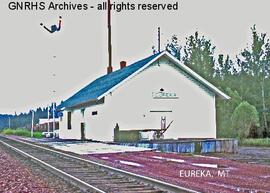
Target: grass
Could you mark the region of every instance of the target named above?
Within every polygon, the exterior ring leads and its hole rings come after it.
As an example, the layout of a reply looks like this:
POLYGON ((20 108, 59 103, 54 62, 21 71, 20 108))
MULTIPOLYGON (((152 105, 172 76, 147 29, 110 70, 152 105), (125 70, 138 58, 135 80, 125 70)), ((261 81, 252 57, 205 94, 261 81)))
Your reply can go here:
POLYGON ((255 139, 249 138, 247 139, 243 139, 240 143, 241 146, 259 146, 270 147, 270 138, 261 138, 255 139))
MULTIPOLYGON (((5 129, 1 131, 2 134, 9 135, 14 135, 26 137, 31 137, 31 131, 30 131, 26 129, 21 128, 13 129, 7 128, 9 129, 5 129)), ((43 136, 42 137, 42 132, 34 132, 33 135, 34 138, 42 138, 43 136)))

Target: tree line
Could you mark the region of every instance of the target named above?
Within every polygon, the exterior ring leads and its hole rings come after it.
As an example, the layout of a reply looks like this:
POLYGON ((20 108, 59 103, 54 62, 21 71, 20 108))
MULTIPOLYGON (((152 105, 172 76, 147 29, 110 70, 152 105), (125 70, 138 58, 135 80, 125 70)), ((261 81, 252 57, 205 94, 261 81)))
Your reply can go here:
POLYGON ((231 97, 231 100, 225 100, 217 99, 216 103, 217 107, 217 131, 218 137, 237 137, 241 138, 248 137, 270 137, 270 133, 269 129, 270 125, 269 109, 270 105, 270 48, 269 39, 266 33, 259 33, 254 25, 251 29, 252 40, 233 60, 229 55, 217 54, 216 48, 211 41, 197 32, 193 35, 186 38, 186 43, 182 46, 178 44, 178 40, 176 35, 172 36, 171 40, 169 40, 165 49, 183 63, 231 97))
MULTIPOLYGON (((25 128, 30 129, 32 126, 32 110, 28 110, 30 111, 28 112, 17 114, 16 111, 14 115, 4 114, 0 114, 0 130, 6 128, 10 128, 14 129, 19 128, 25 128)), ((39 107, 37 109, 33 110, 34 114, 34 124, 38 124, 40 118, 47 118, 48 116, 48 107, 49 109, 49 117, 52 118, 52 114, 53 104, 51 104, 51 106, 43 108, 39 107)), ((58 114, 56 113, 55 112, 55 117, 58 118, 58 114)))

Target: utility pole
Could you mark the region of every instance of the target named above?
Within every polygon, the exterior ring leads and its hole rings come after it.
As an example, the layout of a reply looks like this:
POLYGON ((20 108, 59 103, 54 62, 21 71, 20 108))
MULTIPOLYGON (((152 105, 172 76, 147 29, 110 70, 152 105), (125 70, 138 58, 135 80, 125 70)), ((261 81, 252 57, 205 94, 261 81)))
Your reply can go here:
POLYGON ((53 104, 53 136, 54 138, 55 126, 55 101, 53 104))
POLYGON ((160 53, 160 27, 158 27, 158 53, 160 53))
POLYGON ((11 127, 11 123, 10 125, 11 121, 10 116, 8 117, 9 121, 8 123, 9 125, 9 130, 11 127))
POLYGON ((50 132, 50 107, 48 104, 47 111, 48 120, 47 127, 47 132, 50 132))
POLYGON ((33 138, 33 134, 34 126, 34 110, 32 110, 32 123, 31 134, 31 138, 33 138))
MULTIPOLYGON (((55 109, 56 101, 55 103, 56 98, 55 100, 56 96, 56 91, 54 88, 53 93, 53 104, 52 102, 53 108, 52 106, 53 113, 52 111, 53 115, 53 126, 52 131, 53 129, 52 133, 53 131, 53 138, 56 136, 54 135, 55 129, 55 115, 56 107, 55 109)), ((53 86, 55 89, 56 81, 56 75, 57 74, 53 73, 53 86)), ((54 60, 56 57, 57 56, 53 56, 54 60)))

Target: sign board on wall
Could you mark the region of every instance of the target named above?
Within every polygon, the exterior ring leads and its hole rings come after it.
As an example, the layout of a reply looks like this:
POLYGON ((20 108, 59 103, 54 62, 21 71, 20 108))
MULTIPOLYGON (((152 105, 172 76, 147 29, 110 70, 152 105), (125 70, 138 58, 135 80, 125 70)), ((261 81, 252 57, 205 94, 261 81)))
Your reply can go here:
POLYGON ((153 99, 177 99, 179 98, 176 93, 168 92, 161 91, 157 92, 152 92, 152 95, 153 99))

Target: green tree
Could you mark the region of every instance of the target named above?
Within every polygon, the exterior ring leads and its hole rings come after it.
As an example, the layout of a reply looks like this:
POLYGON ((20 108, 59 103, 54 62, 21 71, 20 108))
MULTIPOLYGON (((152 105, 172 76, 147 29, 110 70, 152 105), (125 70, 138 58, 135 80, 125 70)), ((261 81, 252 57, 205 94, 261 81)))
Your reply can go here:
POLYGON ((233 91, 232 89, 226 87, 225 92, 232 98, 229 100, 217 99, 217 137, 221 138, 230 137, 236 137, 235 133, 233 131, 232 122, 230 121, 231 119, 231 117, 236 107, 240 104, 242 100, 237 91, 233 91))
POLYGON ((226 92, 226 91, 228 87, 232 89, 233 90, 238 90, 238 87, 239 86, 235 87, 236 83, 238 85, 238 79, 236 80, 237 75, 237 71, 233 61, 230 58, 228 54, 226 57, 222 54, 221 53, 218 57, 215 69, 215 74, 214 78, 213 83, 218 86, 223 90, 226 92))
POLYGON ((226 57, 226 59, 223 54, 220 54, 218 57, 217 63, 217 67, 215 69, 215 75, 221 79, 221 80, 225 80, 223 79, 228 78, 235 73, 236 70, 235 69, 233 61, 230 58, 228 54, 226 57))
POLYGON ((183 62, 189 67, 203 77, 209 81, 211 81, 214 75, 214 71, 215 63, 214 56, 215 46, 213 46, 210 40, 208 40, 203 36, 199 36, 198 32, 194 32, 196 33, 187 38, 186 44, 184 47, 184 53, 183 62))
POLYGON ((250 129, 254 126, 259 126, 259 118, 258 113, 255 107, 254 106, 249 104, 248 102, 244 101, 237 107, 235 109, 232 115, 232 125, 235 130, 237 133, 238 138, 241 140, 249 135, 250 129))
POLYGON ((178 43, 178 39, 176 35, 173 35, 170 41, 169 39, 166 46, 166 51, 167 51, 172 55, 179 60, 181 60, 181 47, 178 43))
POLYGON ((238 57, 238 63, 241 70, 240 87, 241 88, 248 85, 250 90, 250 92, 248 96, 252 97, 249 101, 253 100, 253 103, 261 109, 263 121, 263 127, 269 135, 267 120, 267 105, 266 101, 267 93, 269 93, 269 88, 266 87, 266 81, 269 81, 270 63, 270 48, 269 39, 267 39, 265 33, 258 33, 255 25, 251 28, 252 32, 252 42, 251 46, 245 49, 238 57))

